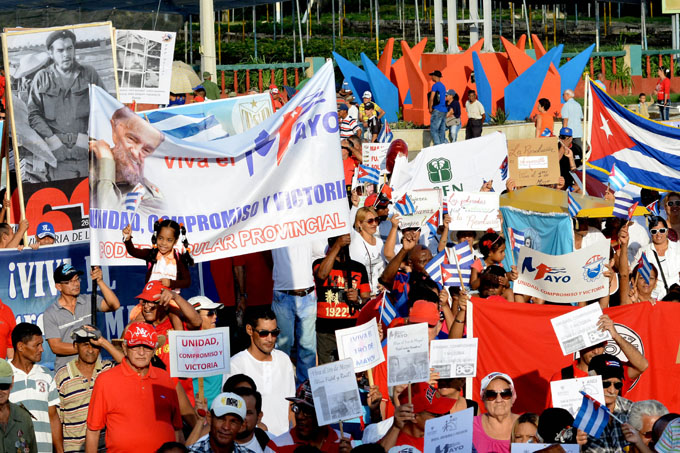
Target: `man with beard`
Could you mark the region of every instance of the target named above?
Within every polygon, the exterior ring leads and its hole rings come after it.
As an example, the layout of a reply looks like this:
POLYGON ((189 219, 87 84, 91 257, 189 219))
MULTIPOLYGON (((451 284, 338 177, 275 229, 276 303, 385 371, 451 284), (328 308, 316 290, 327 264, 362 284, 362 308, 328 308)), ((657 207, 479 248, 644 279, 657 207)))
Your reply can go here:
POLYGON ((153 153, 164 140, 163 134, 126 107, 122 107, 114 112, 111 119, 112 130, 113 148, 104 140, 97 140, 90 143, 90 148, 96 158, 96 175, 91 175, 92 181, 96 181, 96 207, 110 209, 125 210, 125 196, 131 192, 144 192, 139 208, 143 212, 145 208, 161 209, 163 205, 163 197, 158 188, 144 177, 144 163, 146 158, 153 153))
POLYGON ((189 447, 190 453, 251 453, 251 450, 247 449, 236 442, 237 435, 242 429, 246 415, 246 405, 243 399, 239 396, 233 393, 221 393, 213 402, 208 417, 208 423, 210 426, 210 431, 208 435, 189 447))
POLYGON ((295 426, 285 433, 272 439, 267 446, 265 453, 292 453, 299 447, 305 445, 318 448, 327 453, 349 453, 353 447, 351 438, 340 438, 340 432, 327 426, 318 426, 310 382, 307 380, 298 387, 295 397, 286 399, 293 403, 293 411, 295 415, 295 426))
MULTIPOLYGON (((112 368, 115 363, 100 360, 100 350, 102 346, 119 364, 123 359, 123 354, 108 341, 97 328, 90 325, 85 325, 74 330, 71 334, 78 356, 69 362, 56 373, 55 381, 60 400, 59 409, 59 414, 62 425, 65 452, 77 452, 83 450, 86 436, 86 422, 88 409, 95 381, 101 373, 112 368)), ((100 447, 104 447, 104 440, 102 436, 99 443, 100 447)))

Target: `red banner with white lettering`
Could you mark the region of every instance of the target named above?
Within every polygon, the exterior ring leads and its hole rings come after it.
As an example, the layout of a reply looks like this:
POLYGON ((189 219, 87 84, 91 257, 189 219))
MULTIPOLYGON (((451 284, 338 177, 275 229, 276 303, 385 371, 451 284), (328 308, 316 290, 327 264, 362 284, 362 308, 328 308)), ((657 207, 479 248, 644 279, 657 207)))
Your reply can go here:
MULTIPOLYGON (((494 371, 504 372, 514 379, 517 396, 512 412, 519 413, 528 411, 540 414, 546 405, 550 377, 573 361, 573 356, 563 356, 550 320, 577 308, 564 306, 519 304, 508 302, 472 299, 473 336, 479 338, 477 377, 473 380, 473 398, 479 402, 481 378, 494 371)), ((680 314, 680 304, 668 302, 659 302, 654 305, 646 303, 604 309, 604 313, 610 316, 620 334, 642 352, 649 362, 649 367, 632 385, 624 397, 634 401, 653 399, 659 400, 672 412, 680 412, 680 330, 677 325, 680 314)), ((611 339, 605 350, 625 360, 617 345, 611 339)))

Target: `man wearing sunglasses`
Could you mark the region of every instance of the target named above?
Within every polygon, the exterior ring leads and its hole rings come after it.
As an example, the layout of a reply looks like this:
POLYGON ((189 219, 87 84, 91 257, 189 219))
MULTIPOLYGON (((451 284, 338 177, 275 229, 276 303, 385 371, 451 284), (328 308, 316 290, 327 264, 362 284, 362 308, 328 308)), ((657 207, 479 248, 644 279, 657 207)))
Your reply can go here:
POLYGON ((16 451, 15 449, 32 453, 37 452, 37 445, 31 416, 28 410, 22 405, 14 404, 9 401, 9 397, 13 384, 13 370, 9 363, 3 359, 0 359, 0 448, 4 451, 16 451))
POLYGON ((295 426, 281 435, 273 438, 267 446, 265 453, 293 453, 299 447, 305 445, 317 448, 325 453, 349 453, 353 446, 352 436, 341 438, 340 432, 328 426, 319 426, 317 420, 310 382, 306 380, 298 388, 294 396, 286 399, 293 403, 292 408, 295 418, 295 426))
MULTIPOLYGON (((265 306, 253 306, 246 309, 246 331, 250 338, 250 346, 232 357, 230 364, 231 375, 244 374, 252 378, 262 396, 262 409, 263 414, 262 422, 268 427, 270 434, 279 435, 289 430, 290 404, 286 399, 295 395, 295 376, 290 357, 285 353, 275 348, 277 338, 281 332, 277 324, 276 314, 269 308, 265 306)), ((225 382, 229 376, 225 375, 225 382)))
MULTIPOLYGON (((602 354, 590 359, 589 370, 590 375, 601 375, 603 384, 605 403, 607 407, 617 418, 626 424, 633 402, 620 396, 624 383, 624 366, 618 358, 609 354, 602 354)), ((603 453, 620 452, 628 445, 622 429, 622 424, 611 416, 608 424, 599 438, 588 436, 588 440, 582 451, 590 453, 603 453)))

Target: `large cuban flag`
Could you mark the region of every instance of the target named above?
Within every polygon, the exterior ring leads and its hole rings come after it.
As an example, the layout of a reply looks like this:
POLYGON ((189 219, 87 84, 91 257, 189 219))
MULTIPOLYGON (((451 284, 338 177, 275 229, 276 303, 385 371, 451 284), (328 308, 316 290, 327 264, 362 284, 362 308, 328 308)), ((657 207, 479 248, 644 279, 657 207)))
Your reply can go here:
POLYGON ((593 83, 591 83, 592 103, 591 142, 591 153, 588 165, 607 174, 614 164, 629 177, 631 183, 643 187, 659 190, 676 190, 680 185, 680 129, 647 119, 623 107, 593 83))

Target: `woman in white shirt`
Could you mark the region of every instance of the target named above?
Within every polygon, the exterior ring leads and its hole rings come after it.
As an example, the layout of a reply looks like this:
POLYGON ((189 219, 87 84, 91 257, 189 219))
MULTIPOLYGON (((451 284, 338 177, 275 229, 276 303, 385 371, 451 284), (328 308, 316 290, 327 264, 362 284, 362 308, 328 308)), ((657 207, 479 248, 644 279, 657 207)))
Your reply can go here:
POLYGON ((351 259, 364 265, 368 274, 371 288, 371 295, 379 293, 379 286, 378 279, 382 274, 385 267, 385 261, 383 253, 383 241, 376 234, 379 222, 376 210, 372 207, 362 207, 357 211, 349 249, 351 259))
POLYGON ((649 218, 648 225, 652 240, 649 244, 640 248, 635 258, 637 264, 643 253, 645 253, 648 261, 655 266, 659 270, 659 274, 656 287, 652 293, 653 297, 660 301, 666 295, 667 289, 676 283, 680 283, 680 244, 668 240, 668 234, 669 228, 666 220, 657 216, 653 216, 649 218))

